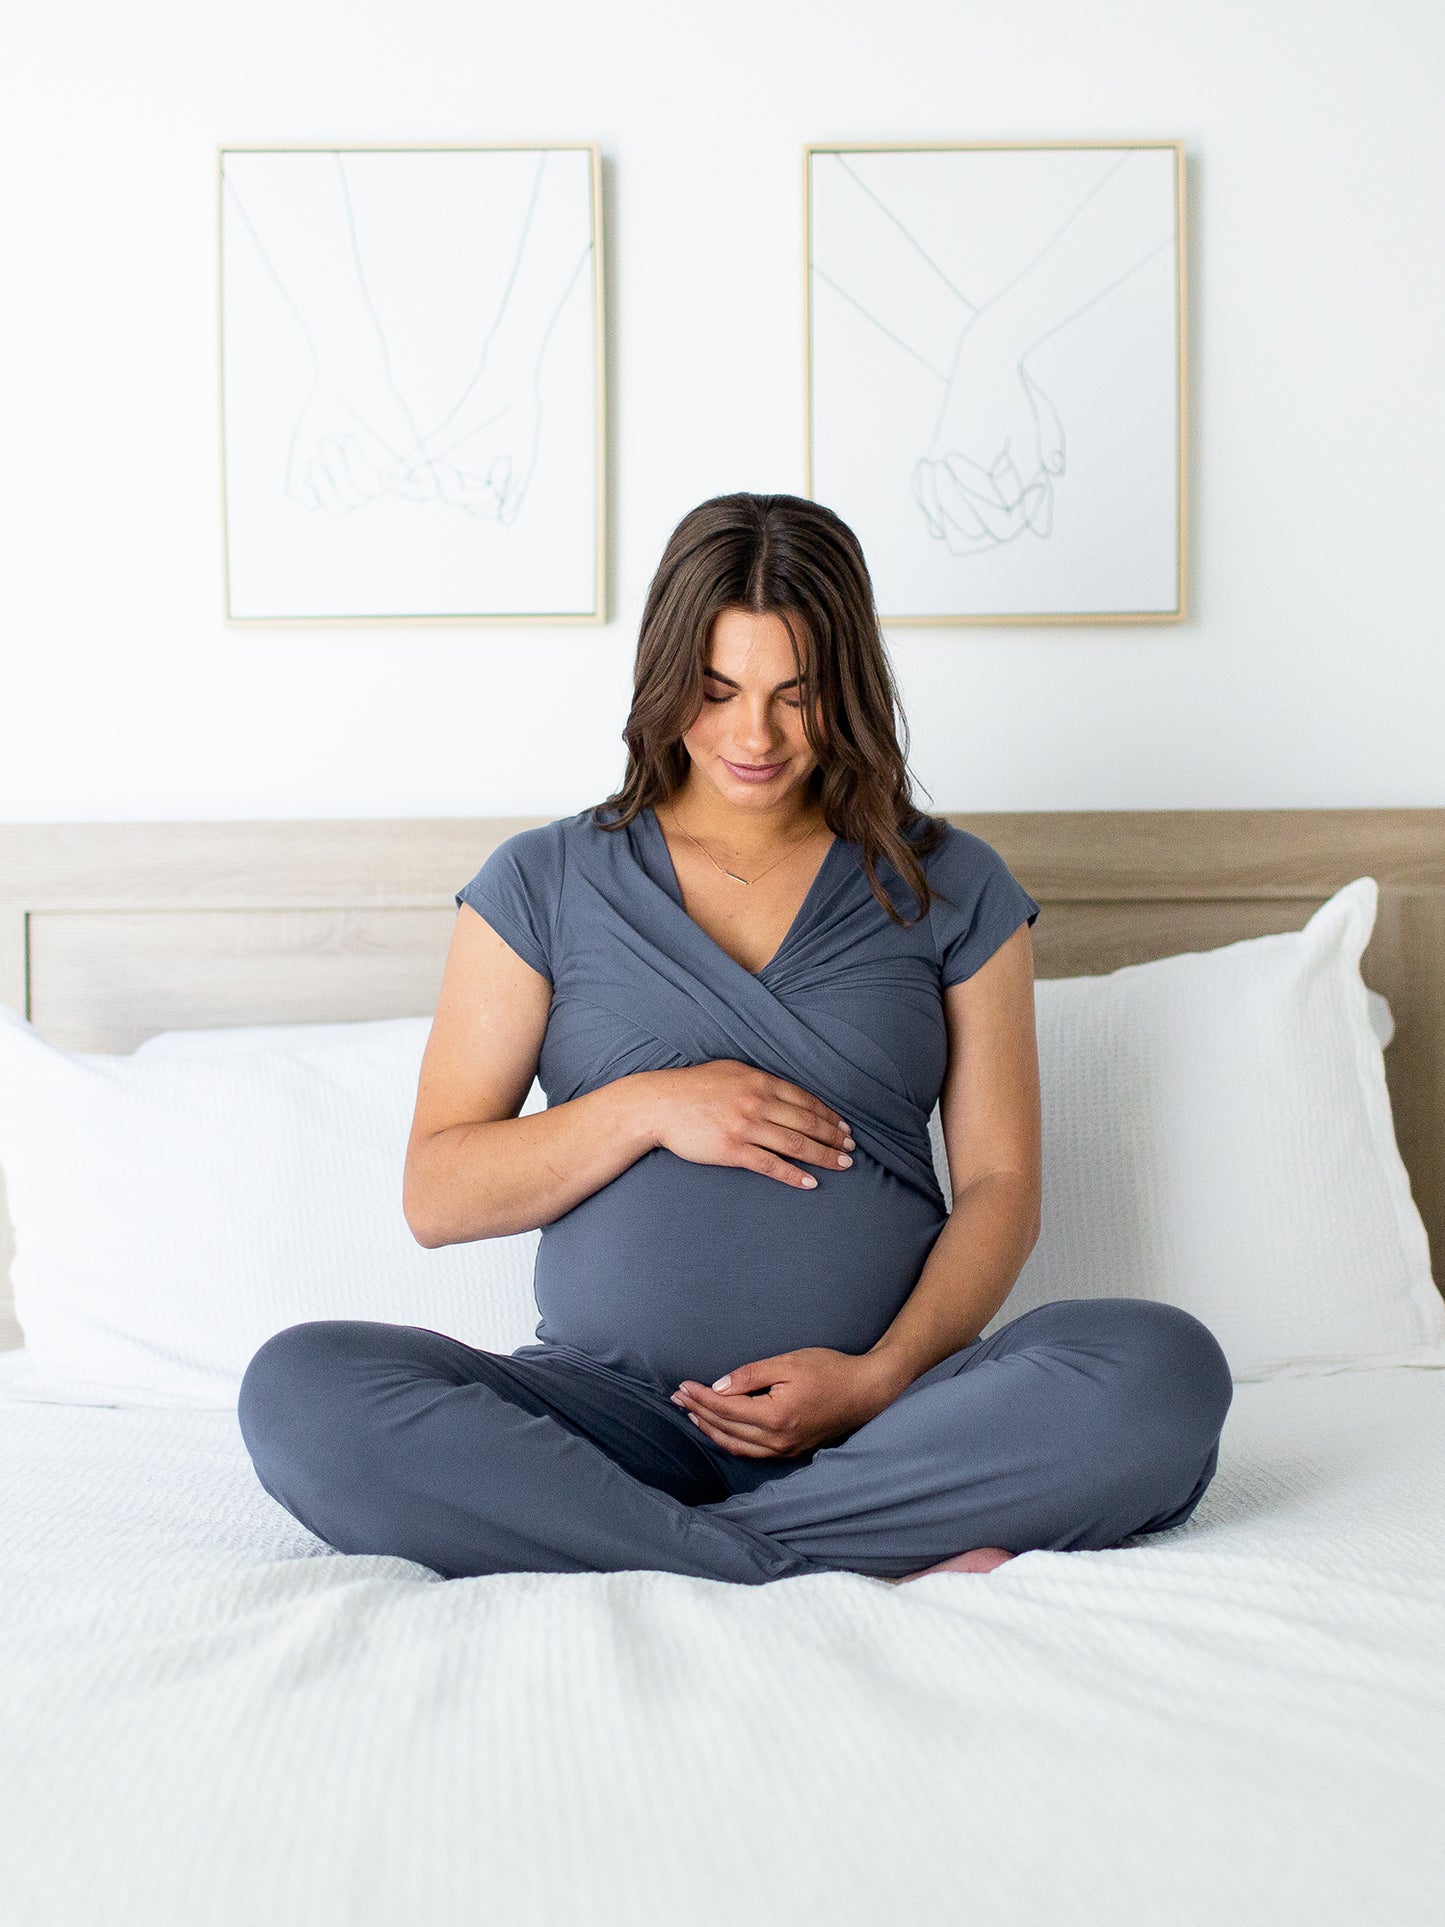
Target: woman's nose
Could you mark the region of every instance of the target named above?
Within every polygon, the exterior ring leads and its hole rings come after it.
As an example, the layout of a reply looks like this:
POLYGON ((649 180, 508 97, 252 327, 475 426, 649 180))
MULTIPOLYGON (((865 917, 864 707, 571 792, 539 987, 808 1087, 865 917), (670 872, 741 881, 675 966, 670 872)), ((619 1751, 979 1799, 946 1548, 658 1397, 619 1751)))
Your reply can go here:
POLYGON ((741 737, 742 744, 751 748, 770 748, 778 739, 773 720, 767 708, 760 707, 756 709, 745 709, 741 737))

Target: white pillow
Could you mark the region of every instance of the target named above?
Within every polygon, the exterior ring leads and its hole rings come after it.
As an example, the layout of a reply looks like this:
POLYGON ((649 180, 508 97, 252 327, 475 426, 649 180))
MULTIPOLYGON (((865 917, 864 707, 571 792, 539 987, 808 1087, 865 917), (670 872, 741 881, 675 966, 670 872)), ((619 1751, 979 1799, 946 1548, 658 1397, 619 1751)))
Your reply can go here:
MULTIPOLYGON (((503 1353, 535 1337, 531 1277, 537 1232, 428 1251, 416 1244, 401 1214, 401 1171, 429 1018, 161 1033, 128 1057, 66 1054, 0 1006, 0 1147, 17 1235, 15 1293, 31 1366, 56 1384, 117 1402, 232 1404, 244 1364, 270 1332, 310 1318, 355 1317, 423 1325, 503 1353)), ((1117 1295, 1169 1299, 1204 1319, 1242 1379, 1398 1363, 1445 1364, 1445 1308, 1430 1277, 1426 1239, 1393 1135, 1380 1041, 1390 1030, 1388 1006, 1367 996, 1357 965, 1375 920, 1377 885, 1365 877, 1340 890, 1301 931, 1036 986, 1044 1132, 1043 1235, 989 1330, 1052 1298, 1117 1295)), ((934 1157, 947 1195, 940 1118, 933 1114, 934 1157)), ((535 1083, 524 1110, 546 1102, 535 1083)))
MULTIPOLYGON (((1377 883, 1367 876, 1342 887, 1300 930, 1161 959, 1093 977, 1041 980, 1035 985, 1045 1158, 1040 1240, 985 1335, 1042 1303, 1073 1297, 1123 1296, 1166 1300, 1195 1313, 1217 1336, 1237 1381, 1400 1364, 1445 1365, 1445 1304, 1431 1277, 1428 1241, 1395 1140, 1381 1049, 1394 1030, 1387 1002, 1366 992, 1358 967, 1377 915, 1377 883)), ((946 1174, 938 1119, 934 1159, 946 1174)))
MULTIPOLYGON (((17 1014, 0 1006, 0 1148, 16 1241, 11 1278, 31 1376, 119 1402, 232 1405, 247 1361, 267 1336, 286 1325, 316 1318, 364 1318, 425 1326, 504 1353, 535 1338, 532 1272, 538 1232, 429 1250, 416 1243, 401 1212, 402 1172, 429 1018, 162 1034, 125 1056, 69 1053, 49 1045, 17 1014)), ((524 1110, 546 1104, 535 1083, 524 1110)))

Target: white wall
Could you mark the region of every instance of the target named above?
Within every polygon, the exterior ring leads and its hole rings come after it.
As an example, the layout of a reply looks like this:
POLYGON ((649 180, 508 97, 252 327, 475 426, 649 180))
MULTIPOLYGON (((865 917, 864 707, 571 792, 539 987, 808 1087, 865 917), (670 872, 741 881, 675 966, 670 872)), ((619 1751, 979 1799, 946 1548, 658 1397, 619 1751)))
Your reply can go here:
POLYGON ((699 499, 729 489, 803 487, 801 149, 804 141, 1185 139, 1189 160, 1191 620, 1182 626, 895 630, 889 639, 914 731, 912 766, 937 808, 1445 805, 1445 623, 1441 615, 1445 177, 1438 150, 1445 28, 1434 0, 1216 0, 1209 6, 1111 0, 1001 8, 960 0, 780 0, 481 3, 262 0, 234 9, 181 0, 61 1, 8 25, 0 91, 3 174, 0 423, 0 820, 561 813, 586 807, 617 783, 637 619, 648 579, 674 520, 699 499), (588 629, 228 628, 221 618, 215 148, 219 145, 424 143, 595 139, 605 155, 612 437, 612 622, 588 629))

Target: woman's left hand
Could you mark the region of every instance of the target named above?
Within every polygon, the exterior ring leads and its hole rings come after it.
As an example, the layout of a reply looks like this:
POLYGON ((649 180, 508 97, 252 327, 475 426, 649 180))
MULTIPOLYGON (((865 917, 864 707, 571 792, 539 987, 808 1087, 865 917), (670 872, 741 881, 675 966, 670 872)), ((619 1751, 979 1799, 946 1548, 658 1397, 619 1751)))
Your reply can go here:
POLYGON ((846 1437, 886 1407, 903 1388, 894 1370, 875 1353, 849 1354, 828 1348, 809 1347, 738 1366, 709 1387, 684 1379, 671 1400, 685 1410, 707 1437, 736 1455, 754 1457, 805 1455, 823 1444, 846 1437))

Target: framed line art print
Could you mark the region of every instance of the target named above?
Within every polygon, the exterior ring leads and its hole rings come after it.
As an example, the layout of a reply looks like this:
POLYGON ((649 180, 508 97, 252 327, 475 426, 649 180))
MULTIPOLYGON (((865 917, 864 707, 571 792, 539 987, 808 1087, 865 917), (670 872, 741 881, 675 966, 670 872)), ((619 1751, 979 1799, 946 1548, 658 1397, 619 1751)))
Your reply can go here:
POLYGON ((225 618, 228 623, 599 623, 604 621, 604 357, 600 159, 595 145, 218 148, 221 437, 225 618))
POLYGON ((1184 619, 1184 157, 1182 141, 809 146, 804 150, 807 491, 857 530, 874 578, 880 618, 893 624, 1167 623, 1184 619))

